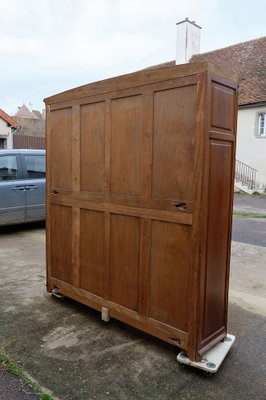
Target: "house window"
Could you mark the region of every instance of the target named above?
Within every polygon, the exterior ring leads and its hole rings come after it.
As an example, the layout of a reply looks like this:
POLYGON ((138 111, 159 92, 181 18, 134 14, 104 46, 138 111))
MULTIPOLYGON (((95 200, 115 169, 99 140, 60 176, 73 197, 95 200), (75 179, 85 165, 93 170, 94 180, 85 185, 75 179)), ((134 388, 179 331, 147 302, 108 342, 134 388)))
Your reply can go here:
POLYGON ((7 147, 7 139, 0 138, 0 149, 6 149, 7 147))
POLYGON ((258 129, 258 136, 261 137, 266 137, 266 113, 261 113, 259 114, 258 129))

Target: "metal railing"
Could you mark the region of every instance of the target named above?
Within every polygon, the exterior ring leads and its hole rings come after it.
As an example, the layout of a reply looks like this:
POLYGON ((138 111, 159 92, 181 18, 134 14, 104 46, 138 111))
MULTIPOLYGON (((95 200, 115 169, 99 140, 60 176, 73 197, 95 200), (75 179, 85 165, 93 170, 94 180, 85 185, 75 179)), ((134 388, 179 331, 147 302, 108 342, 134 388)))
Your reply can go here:
POLYGON ((255 188, 256 178, 256 174, 257 170, 242 162, 238 160, 236 160, 235 179, 245 185, 250 189, 254 189, 255 188))

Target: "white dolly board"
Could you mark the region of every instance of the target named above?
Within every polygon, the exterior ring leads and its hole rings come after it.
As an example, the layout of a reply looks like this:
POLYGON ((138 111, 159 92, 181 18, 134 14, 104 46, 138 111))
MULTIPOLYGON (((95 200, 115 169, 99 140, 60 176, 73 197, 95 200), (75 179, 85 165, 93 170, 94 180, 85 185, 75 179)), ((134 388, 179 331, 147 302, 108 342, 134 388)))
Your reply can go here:
POLYGON ((203 355, 201 361, 195 362, 197 361, 191 361, 187 355, 184 351, 180 352, 177 357, 177 361, 181 364, 193 366, 194 367, 205 371, 210 374, 216 373, 233 344, 235 340, 235 336, 228 333, 224 340, 224 341, 220 342, 207 352, 203 355))

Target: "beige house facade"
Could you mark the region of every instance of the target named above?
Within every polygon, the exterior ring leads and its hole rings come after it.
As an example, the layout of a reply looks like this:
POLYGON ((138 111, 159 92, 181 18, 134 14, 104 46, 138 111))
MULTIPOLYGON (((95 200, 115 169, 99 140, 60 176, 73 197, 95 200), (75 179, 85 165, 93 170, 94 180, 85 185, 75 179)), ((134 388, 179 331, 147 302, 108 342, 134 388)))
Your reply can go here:
POLYGON ((13 147, 13 134, 17 128, 18 126, 17 122, 4 111, 4 110, 0 109, 0 149, 12 149, 13 147))
POLYGON ((239 107, 238 116, 238 126, 237 130, 238 134, 237 143, 237 154, 236 156, 237 160, 243 160, 247 165, 252 166, 256 169, 256 189, 264 189, 266 186, 266 131, 265 133, 266 121, 266 103, 263 105, 250 107, 239 107))
POLYGON ((245 185, 249 191, 266 190, 266 36, 258 39, 252 40, 207 53, 195 55, 191 58, 190 62, 205 61, 209 61, 220 65, 239 74, 240 80, 239 88, 237 140, 236 155, 236 184, 241 190, 245 190, 245 185))
MULTIPOLYGON (((263 192, 266 190, 266 37, 259 38, 254 40, 248 41, 210 52, 195 54, 188 60, 184 55, 190 39, 189 35, 183 36, 183 29, 188 33, 191 28, 193 33, 197 28, 199 33, 200 27, 187 19, 177 24, 177 40, 185 41, 185 45, 181 46, 178 41, 178 51, 182 50, 182 54, 174 60, 150 67, 147 69, 158 69, 173 66, 181 62, 202 62, 206 61, 211 62, 236 73, 239 75, 238 119, 237 135, 236 158, 236 188, 251 193, 256 191, 263 192), (183 57, 180 61, 180 59, 183 53, 183 57)), ((199 46, 199 42, 193 49, 199 46)), ((199 41, 199 34, 196 39, 199 41)))

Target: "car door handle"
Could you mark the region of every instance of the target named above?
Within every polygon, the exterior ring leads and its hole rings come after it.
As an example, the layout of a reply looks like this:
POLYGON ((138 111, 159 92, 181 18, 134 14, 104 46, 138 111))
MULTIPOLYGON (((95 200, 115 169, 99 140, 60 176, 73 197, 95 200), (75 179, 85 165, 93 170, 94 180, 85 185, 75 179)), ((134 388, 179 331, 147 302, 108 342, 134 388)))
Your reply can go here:
POLYGON ((26 188, 26 190, 30 190, 29 191, 37 189, 37 186, 35 185, 27 185, 26 188))
POLYGON ((15 191, 16 190, 25 191, 25 186, 16 186, 11 189, 15 191))

